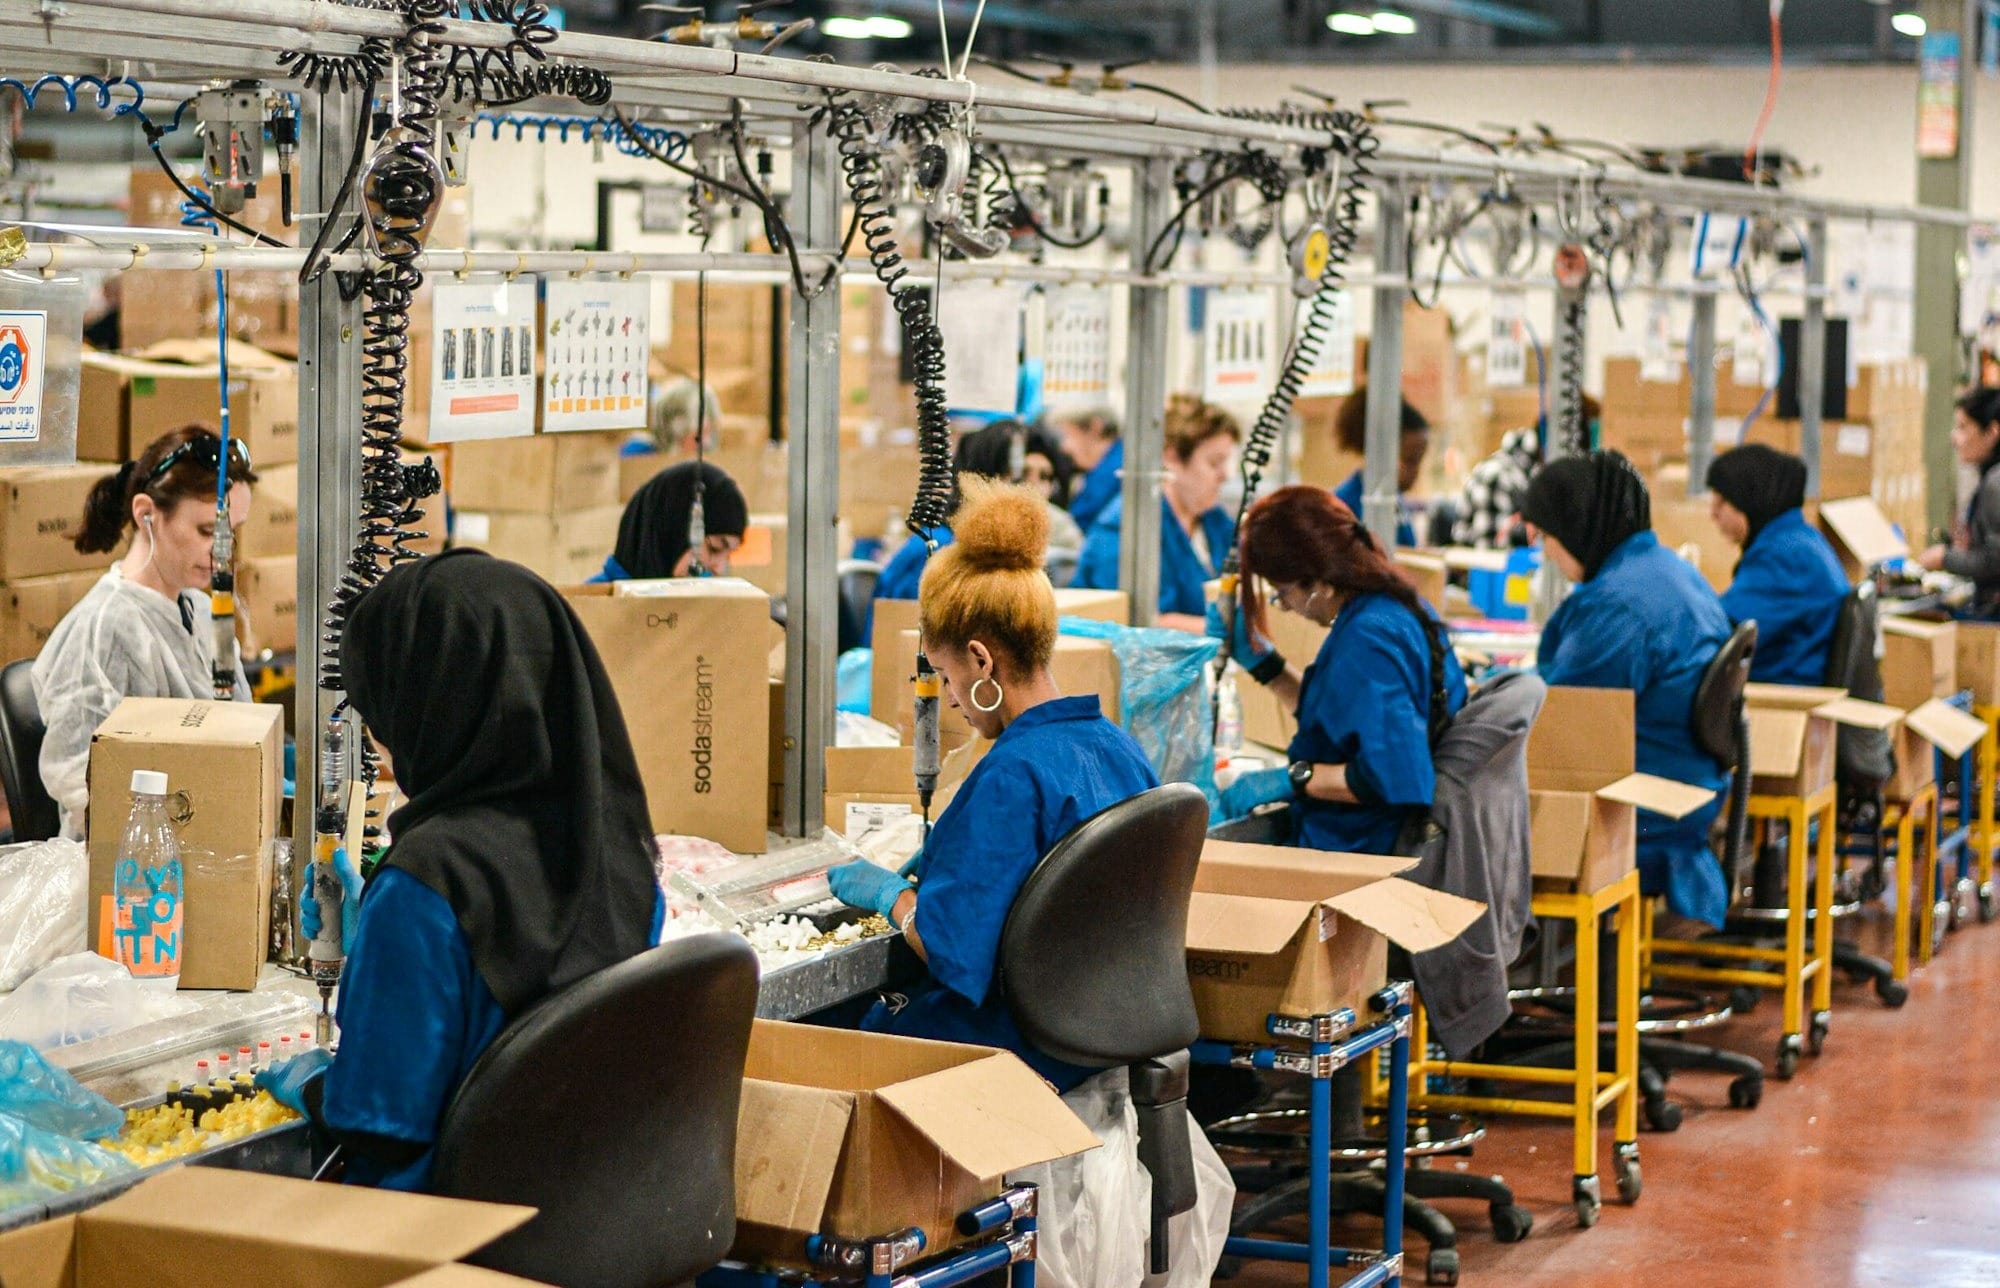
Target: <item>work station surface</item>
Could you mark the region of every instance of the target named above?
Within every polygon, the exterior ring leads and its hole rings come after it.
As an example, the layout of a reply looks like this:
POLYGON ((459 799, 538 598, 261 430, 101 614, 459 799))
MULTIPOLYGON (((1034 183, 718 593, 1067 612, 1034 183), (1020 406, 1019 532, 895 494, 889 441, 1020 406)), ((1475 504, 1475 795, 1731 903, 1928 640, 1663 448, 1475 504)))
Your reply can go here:
MULTIPOLYGON (((1596 1229, 1579 1231, 1571 1205, 1567 1123, 1496 1119, 1472 1160, 1441 1160, 1438 1165, 1504 1176, 1536 1220, 1532 1237, 1513 1246, 1496 1243, 1477 1204, 1440 1203, 1459 1223, 1463 1283, 1490 1288, 1659 1288, 1748 1288, 1754 1286, 1985 1288, 2000 1281, 2000 1123, 1991 1089, 1992 1052, 2000 1048, 2000 956, 1974 934, 1954 938, 1912 983, 1912 999, 1904 1010, 1887 1010, 1867 990, 1836 975, 1836 1041, 1794 1082, 1768 1081, 1761 1107, 1750 1113, 1728 1107, 1726 1079, 1677 1075, 1668 1093, 1687 1111, 1678 1133, 1644 1135, 1645 1197, 1636 1210, 1608 1204, 1596 1229)), ((1778 1038, 1779 1008, 1771 1000, 1705 1037, 1746 1054, 1766 1056, 1778 1038)), ((1233 1282, 1234 1288, 1298 1288, 1296 1268, 1251 1261, 1233 1282)), ((1335 1237, 1379 1238, 1379 1224, 1336 1222, 1335 1237)), ((1882 951, 1888 939, 1872 924, 1859 930, 1868 951, 1882 951)))

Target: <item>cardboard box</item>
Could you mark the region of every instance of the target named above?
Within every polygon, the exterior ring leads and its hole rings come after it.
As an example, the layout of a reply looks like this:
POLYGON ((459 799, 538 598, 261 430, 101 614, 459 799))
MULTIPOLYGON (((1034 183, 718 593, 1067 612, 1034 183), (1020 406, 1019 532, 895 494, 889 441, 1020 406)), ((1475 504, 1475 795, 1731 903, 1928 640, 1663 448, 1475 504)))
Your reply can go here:
POLYGON ((1837 756, 1837 724, 1891 730, 1903 718, 1900 709, 1848 697, 1842 689, 1752 683, 1746 687, 1751 742, 1752 790, 1756 795, 1810 797, 1834 782, 1837 756))
POLYGON ((1393 878, 1415 865, 1414 859, 1328 853, 1292 847, 1259 846, 1208 840, 1197 872, 1188 921, 1188 970, 1204 1038, 1229 1041, 1268 1042, 1268 1016, 1312 1017, 1347 1007, 1366 1017, 1368 997, 1386 984, 1387 944, 1392 941, 1412 952, 1428 951, 1452 941, 1479 917, 1484 905, 1393 878))
POLYGON ((59 622, 101 579, 103 571, 95 570, 24 579, 0 584, 0 604, 4 604, 4 617, 0 617, 0 664, 36 657, 59 622))
POLYGON ((1956 686, 1971 691, 1975 704, 1982 707, 2000 706, 2000 624, 1961 621, 1956 624, 1956 686))
POLYGON ((622 506, 620 492, 620 447, 626 435, 622 431, 543 434, 515 438, 465 441, 452 445, 449 486, 455 505, 467 510, 548 515, 561 515, 589 509, 622 506))
POLYGON ((141 1284, 258 1281, 342 1288, 382 1288, 395 1283, 430 1288, 504 1288, 528 1281, 455 1263, 531 1219, 532 1208, 470 1202, 363 1187, 331 1185, 219 1167, 176 1167, 144 1180, 131 1190, 96 1207, 0 1234, 0 1277, 12 1288, 137 1288, 141 1284))
POLYGON ((1930 699, 1907 714, 1896 740, 1897 773, 1883 791, 1888 800, 1908 801, 1936 779, 1936 751, 1952 758, 1963 757, 1985 734, 1985 722, 1952 706, 1941 699, 1930 699))
MULTIPOLYGON (((871 667, 871 711, 876 719, 894 725, 894 712, 910 708, 909 683, 914 670, 914 650, 904 656, 896 642, 904 632, 918 629, 918 601, 878 599, 874 601, 871 642, 877 653, 871 667)), ((1054 591, 1058 616, 1087 618, 1129 625, 1129 598, 1124 592, 1067 588, 1054 591)))
POLYGON ((1394 554, 1395 563, 1414 583, 1420 595, 1442 616, 1446 610, 1446 592, 1449 582, 1446 562, 1440 557, 1399 549, 1394 554))
POLYGON ((785 594, 788 556, 788 516, 781 514, 751 514, 740 546, 730 560, 731 574, 750 582, 773 597, 781 597, 785 594))
POLYGON ((1858 580, 1881 562, 1907 555, 1910 547, 1896 531, 1873 498, 1864 495, 1823 502, 1819 508, 1819 524, 1839 556, 1850 581, 1858 580))
POLYGON ((79 381, 77 429, 77 456, 79 460, 121 462, 131 456, 127 399, 130 368, 142 365, 133 360, 86 349, 82 354, 79 381))
MULTIPOLYGON (((1286 751, 1297 731, 1296 716, 1284 707, 1270 690, 1258 684, 1239 668, 1234 669, 1235 682, 1243 717, 1245 741, 1286 751)), ((1271 642, 1290 664, 1302 670, 1314 663, 1329 631, 1297 614, 1270 607, 1267 614, 1271 642)))
POLYGON ((914 1224, 924 1232, 926 1255, 937 1255, 963 1240, 954 1227, 957 1214, 998 1193, 1004 1176, 1035 1164, 1086 1152, 1100 1143, 1046 1084, 1013 1054, 981 1047, 758 1019, 753 1028, 746 1060, 735 1160, 738 1257, 797 1263, 814 1233, 859 1240, 914 1224))
MULTIPOLYGON (((1117 658, 1107 641, 1059 634, 1050 665, 1057 686, 1065 696, 1098 695, 1105 717, 1117 723, 1121 717, 1121 675, 1117 658)), ((911 630, 900 633, 897 647, 885 655, 890 670, 875 674, 906 677, 903 683, 889 683, 883 708, 870 708, 874 718, 898 728, 902 743, 910 744, 913 728, 913 693, 907 678, 915 673, 918 633, 911 630)), ((940 700, 939 726, 942 737, 961 743, 974 735, 969 721, 944 698, 940 700)), ((876 667, 883 665, 885 650, 876 650, 876 667)), ((879 687, 875 696, 884 697, 879 687)))
POLYGON ((114 557, 101 553, 80 553, 73 542, 82 525, 85 503, 93 487, 115 467, 100 465, 51 466, 0 469, 0 578, 8 581, 88 570, 102 571, 114 557))
POLYGON ((1933 698, 1948 697, 1957 692, 1957 625, 1952 622, 1932 622, 1887 615, 1881 619, 1883 651, 1881 663, 1885 703, 1912 711, 1933 698))
MULTIPOLYGON (((599 573, 616 543, 623 507, 613 506, 551 516, 538 514, 477 512, 462 509, 455 512, 451 544, 483 548, 494 556, 522 564, 556 585, 578 584, 599 573)), ((427 525, 434 531, 438 525, 434 518, 427 525)))
POLYGON ((1652 775, 1634 772, 1636 723, 1632 691, 1551 686, 1542 711, 1530 733, 1527 755, 1531 813, 1531 869, 1534 877, 1588 894, 1607 887, 1632 870, 1636 860, 1636 811, 1643 809, 1677 819, 1694 812, 1714 799, 1713 791, 1652 775))
POLYGON ((238 558, 265 558, 297 554, 299 468, 295 463, 256 468, 258 480, 254 486, 248 521, 234 532, 238 558))
POLYGON ((899 807, 913 814, 920 809, 920 801, 914 787, 913 752, 910 746, 827 748, 825 752, 825 777, 824 818, 826 826, 843 836, 851 834, 847 827, 848 805, 899 807))
POLYGON ((770 683, 764 665, 745 666, 747 640, 764 640, 769 627, 769 598, 739 578, 703 578, 570 588, 563 591, 599 651, 624 711, 657 832, 704 837, 738 854, 762 853, 766 849, 770 778, 770 683))
POLYGON ((1691 499, 1687 494, 1687 466, 1681 464, 1665 466, 1654 472, 1650 485, 1653 528, 1661 543, 1685 557, 1719 593, 1730 585, 1742 550, 1719 531, 1711 516, 1711 502, 1707 495, 1691 499))
MULTIPOLYGON (((219 372, 214 341, 174 340, 154 344, 136 355, 143 363, 128 372, 127 401, 130 448, 136 453, 163 434, 193 423, 216 429, 220 422, 219 372)), ((232 433, 245 441, 254 467, 297 463, 299 382, 295 364, 243 342, 232 341, 229 348, 232 433)))
POLYGON ((283 709, 277 705, 127 697, 97 729, 90 748, 88 825, 90 942, 102 947, 117 851, 130 808, 129 782, 135 769, 157 770, 168 774, 169 812, 175 821, 183 853, 185 912, 180 987, 190 989, 253 989, 267 953, 271 863, 269 846, 278 833, 281 798, 283 709))
POLYGON ((260 557, 241 561, 238 566, 237 603, 248 629, 248 652, 262 651, 287 652, 296 648, 298 624, 297 586, 297 556, 260 557))

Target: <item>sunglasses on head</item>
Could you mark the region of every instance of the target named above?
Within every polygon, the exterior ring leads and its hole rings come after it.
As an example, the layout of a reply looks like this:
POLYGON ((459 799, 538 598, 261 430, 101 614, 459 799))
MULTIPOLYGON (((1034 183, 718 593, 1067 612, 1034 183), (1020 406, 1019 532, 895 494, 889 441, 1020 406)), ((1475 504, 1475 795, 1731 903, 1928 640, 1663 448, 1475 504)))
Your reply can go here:
MULTIPOLYGON (((204 436, 187 440, 164 455, 152 468, 147 477, 147 484, 156 482, 179 464, 186 462, 206 472, 221 473, 221 441, 217 436, 204 436)), ((232 465, 247 470, 251 467, 250 455, 244 440, 232 437, 229 444, 229 454, 232 465)))

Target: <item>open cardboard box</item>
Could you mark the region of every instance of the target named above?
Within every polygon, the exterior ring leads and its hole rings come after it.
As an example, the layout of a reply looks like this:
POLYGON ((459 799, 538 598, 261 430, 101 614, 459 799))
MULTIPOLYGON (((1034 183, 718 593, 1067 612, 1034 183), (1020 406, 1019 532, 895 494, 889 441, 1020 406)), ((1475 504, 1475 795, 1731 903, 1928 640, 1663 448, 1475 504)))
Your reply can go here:
POLYGON ((1905 717, 1896 741, 1897 772, 1883 790, 1889 800, 1908 801, 1937 778, 1934 750, 1952 758, 1963 757, 1984 735, 1986 727, 1984 721, 1935 697, 1912 710, 1905 717))
POLYGON ((427 1288, 500 1288, 529 1282, 455 1263, 530 1220, 533 1209, 304 1181, 220 1168, 180 1167, 159 1174, 100 1206, 0 1235, 0 1279, 10 1288, 181 1288, 221 1284, 312 1284, 324 1288, 372 1288, 421 1282, 427 1288))
POLYGON ((1912 711, 1931 699, 1948 697, 1958 691, 1957 648, 1957 624, 1949 621, 1937 622, 1885 615, 1881 620, 1883 652, 1881 663, 1885 703, 1912 711))
POLYGON ((1715 797, 1711 790, 1635 771, 1635 695, 1629 690, 1550 687, 1545 705, 1530 734, 1527 754, 1531 817, 1531 870, 1534 877, 1585 893, 1597 892, 1623 878, 1636 865, 1636 810, 1643 809, 1677 819, 1696 811, 1715 797))
POLYGON ((1484 905, 1395 878, 1416 864, 1414 859, 1357 855, 1209 840, 1204 847, 1189 910, 1187 967, 1204 1038, 1227 1041, 1268 1042, 1267 1020, 1273 1014, 1305 1018, 1351 1008, 1367 1022, 1367 999, 1387 983, 1387 944, 1392 941, 1415 954, 1450 943, 1479 917, 1484 905))
POLYGON ((807 1237, 819 1233, 856 1240, 917 1226, 926 1236, 926 1255, 935 1255, 962 1241, 953 1224, 962 1211, 998 1193, 1006 1176, 1023 1168, 1097 1148, 1098 1140, 1046 1083, 1013 1054, 989 1048, 759 1019, 753 1027, 745 1068, 735 1164, 737 1230, 735 1255, 766 1264, 802 1264, 807 1237))
POLYGON ((1961 621, 1956 624, 1956 684, 1972 692, 1975 704, 1983 707, 2000 706, 2000 624, 1961 621))
POLYGON ((1822 502, 1819 508, 1819 523, 1840 557, 1850 581, 1857 581, 1881 563, 1908 555, 1909 546, 1871 496, 1860 496, 1822 502))
POLYGON ((1809 797, 1834 781, 1837 758, 1837 728, 1842 725, 1892 733, 1906 717, 1902 709, 1849 696, 1839 688, 1751 683, 1745 689, 1750 725, 1754 795, 1809 797))
POLYGON ((848 826, 851 815, 857 826, 865 826, 864 816, 919 812, 920 802, 914 786, 913 749, 905 746, 891 747, 830 747, 825 750, 825 778, 824 825, 845 837, 858 834, 848 826))

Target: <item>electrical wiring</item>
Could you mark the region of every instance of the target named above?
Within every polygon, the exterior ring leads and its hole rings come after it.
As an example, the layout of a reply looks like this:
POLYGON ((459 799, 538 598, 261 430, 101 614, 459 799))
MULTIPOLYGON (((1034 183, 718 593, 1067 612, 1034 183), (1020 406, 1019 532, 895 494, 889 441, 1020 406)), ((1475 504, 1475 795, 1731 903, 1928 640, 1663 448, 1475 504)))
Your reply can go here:
MULTIPOLYGON (((1082 239, 1068 240, 1053 235, 1042 223, 1025 197, 1003 150, 995 145, 991 154, 997 163, 1016 206, 1029 228, 1046 243, 1063 249, 1082 249, 1094 244, 1105 235, 1108 226, 1101 216, 1096 230, 1082 239)), ((983 160, 986 154, 975 151, 975 161, 983 160)))
POLYGON ((1774 114, 1779 95, 1782 73, 1782 15, 1784 0, 1770 0, 1769 17, 1771 60, 1766 95, 1744 155, 1743 168, 1744 178, 1753 184, 1760 181, 1760 155, 1763 139, 1774 114))
POLYGON ((1281 204, 1290 184, 1281 165, 1271 155, 1247 146, 1241 152, 1204 154, 1204 159, 1220 171, 1200 184, 1162 228, 1148 248, 1144 261, 1148 273, 1159 272, 1172 262, 1182 244, 1187 218, 1198 207, 1230 184, 1240 181, 1248 182, 1257 189, 1268 207, 1281 204), (1162 260, 1160 250, 1171 236, 1173 245, 1162 260))
POLYGON ((185 201, 193 203, 220 224, 249 237, 261 245, 283 249, 292 249, 289 245, 242 223, 217 210, 208 198, 187 185, 180 177, 162 151, 161 142, 180 128, 186 112, 195 100, 191 98, 182 102, 176 109, 169 125, 163 127, 157 124, 138 105, 130 112, 139 122, 149 150, 165 175, 170 179, 185 201))
POLYGON ((78 91, 87 88, 95 92, 97 110, 111 110, 114 117, 136 114, 143 108, 145 94, 142 84, 127 77, 113 77, 107 80, 88 75, 68 76, 48 74, 29 83, 13 77, 0 77, 0 90, 12 88, 31 111, 37 108, 39 95, 50 88, 61 89, 66 112, 74 113, 78 107, 78 91), (112 91, 119 88, 130 89, 134 95, 133 102, 112 106, 112 91))
MULTIPOLYGON (((210 602, 212 631, 211 674, 213 696, 219 701, 231 701, 235 694, 235 668, 232 647, 235 635, 234 546, 228 507, 232 429, 228 358, 229 334, 227 274, 217 268, 213 275, 217 301, 218 405, 218 438, 215 524, 211 548, 210 602)), ((181 227, 204 229, 219 236, 219 229, 214 221, 211 202, 204 193, 199 201, 184 201, 181 206, 181 227)))

